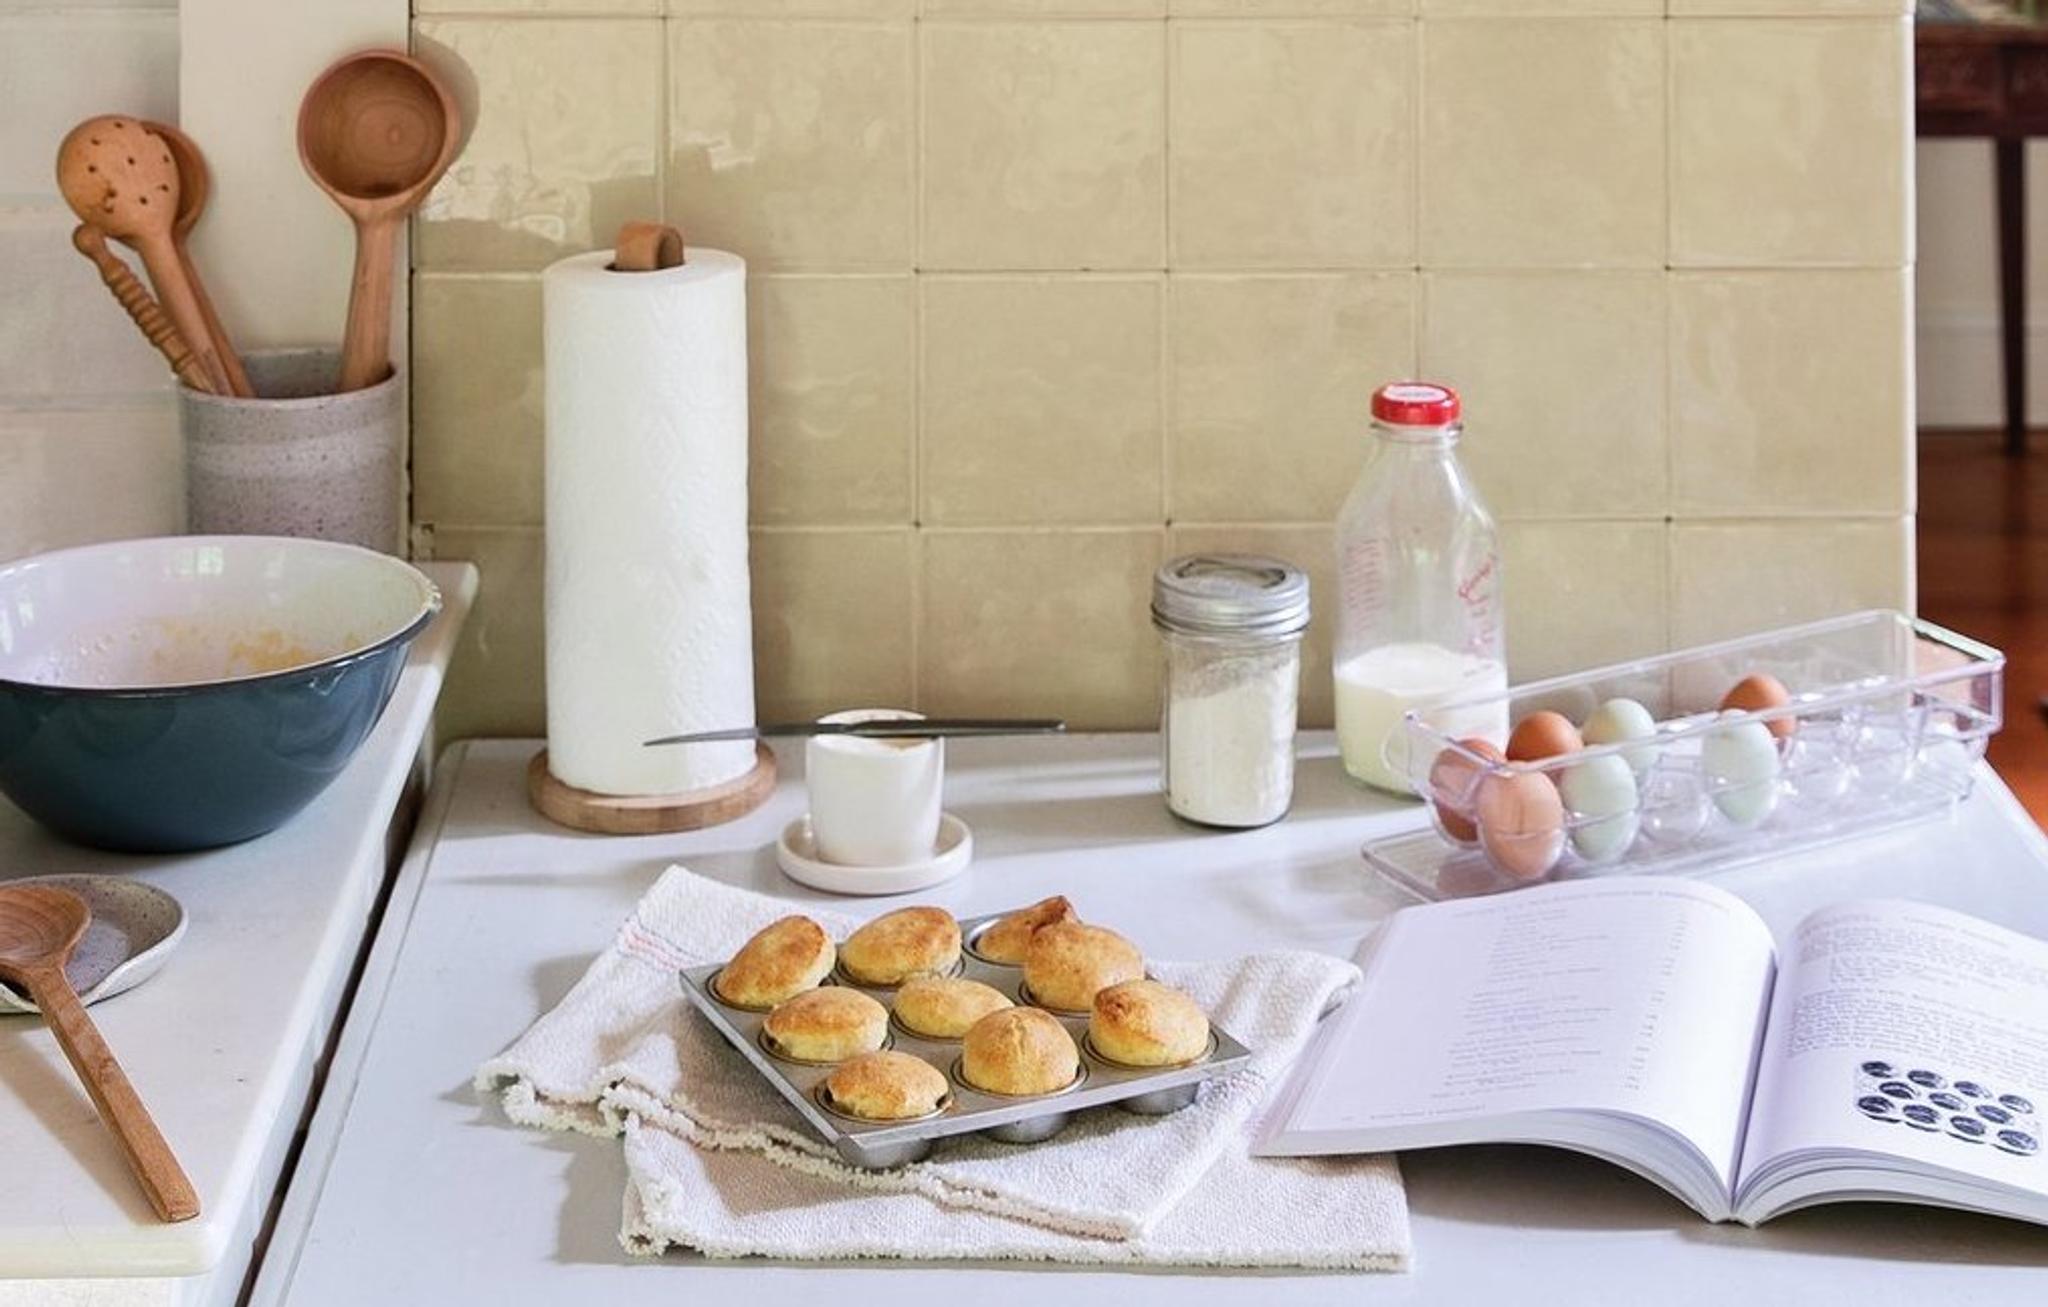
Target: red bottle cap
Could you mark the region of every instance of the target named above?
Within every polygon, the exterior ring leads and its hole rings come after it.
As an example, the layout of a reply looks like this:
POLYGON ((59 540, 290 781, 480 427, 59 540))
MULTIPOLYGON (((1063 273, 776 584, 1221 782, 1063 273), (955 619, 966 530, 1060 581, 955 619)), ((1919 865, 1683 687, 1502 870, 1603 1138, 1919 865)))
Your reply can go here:
POLYGON ((1427 382, 1405 381, 1384 385, 1372 396, 1371 409, 1374 418, 1390 424, 1408 426, 1444 426, 1457 420, 1462 409, 1456 392, 1447 387, 1427 382))

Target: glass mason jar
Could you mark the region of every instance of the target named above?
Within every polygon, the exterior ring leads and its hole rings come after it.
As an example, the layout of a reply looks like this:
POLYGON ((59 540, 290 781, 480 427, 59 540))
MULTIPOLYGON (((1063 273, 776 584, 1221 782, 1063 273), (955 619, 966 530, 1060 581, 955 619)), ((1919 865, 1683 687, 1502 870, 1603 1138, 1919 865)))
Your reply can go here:
POLYGON ((1414 792, 1404 719, 1409 709, 1423 709, 1433 725, 1458 738, 1481 736, 1504 746, 1507 724, 1504 698, 1481 710, 1430 709, 1446 700, 1507 689, 1496 526, 1455 453, 1462 430, 1458 395, 1447 387, 1411 381, 1383 386, 1372 398, 1374 449, 1340 513, 1336 528, 1341 610, 1334 648, 1335 713, 1343 764, 1352 778, 1401 794, 1414 792))
POLYGON ((1291 805, 1301 646, 1309 620, 1309 586, 1304 572, 1282 561, 1247 555, 1191 555, 1168 562, 1155 575, 1151 616, 1162 637, 1163 659, 1161 728, 1162 786, 1169 810, 1190 821, 1229 829, 1262 826, 1281 819, 1291 805))

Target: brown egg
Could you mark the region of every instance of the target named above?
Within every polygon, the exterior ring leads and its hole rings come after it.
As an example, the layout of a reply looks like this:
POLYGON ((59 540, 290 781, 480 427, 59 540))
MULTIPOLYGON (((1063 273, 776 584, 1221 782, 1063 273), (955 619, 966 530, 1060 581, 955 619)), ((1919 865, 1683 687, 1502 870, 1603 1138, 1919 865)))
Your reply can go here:
POLYGON ((1559 713, 1545 710, 1530 714, 1518 723, 1509 738, 1506 749, 1506 758, 1515 761, 1535 761, 1575 752, 1584 747, 1580 734, 1570 720, 1559 713))
POLYGON ((1473 821, 1453 808, 1452 804, 1469 804, 1472 800, 1473 783, 1482 766, 1466 754, 1476 755, 1488 762, 1501 762, 1506 758, 1498 747, 1483 737, 1469 737, 1457 741, 1458 748, 1446 748, 1439 753, 1429 772, 1429 785, 1437 816, 1444 831, 1454 839, 1468 844, 1477 840, 1477 829, 1473 821))
MULTIPOLYGON (((1768 673, 1756 673, 1746 677, 1729 690, 1720 703, 1721 709, 1751 712, 1779 707, 1790 703, 1791 695, 1782 682, 1768 673)), ((1796 715, 1787 715, 1763 719, 1763 723, 1775 739, 1787 738, 1795 732, 1798 724, 1796 715)))
POLYGON ((1480 844, 1492 862, 1502 872, 1519 880, 1536 880, 1554 867, 1565 845, 1563 803, 1555 784, 1543 773, 1490 774, 1481 783, 1476 804, 1480 844))

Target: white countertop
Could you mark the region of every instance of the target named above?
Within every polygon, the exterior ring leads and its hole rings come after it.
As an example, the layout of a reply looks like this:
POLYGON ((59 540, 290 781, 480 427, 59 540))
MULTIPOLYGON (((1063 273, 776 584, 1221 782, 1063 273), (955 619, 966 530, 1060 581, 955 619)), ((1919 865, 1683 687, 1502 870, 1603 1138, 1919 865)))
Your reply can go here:
MULTIPOLYGON (((1606 1165, 1553 1149, 1454 1149, 1403 1158, 1416 1228, 1412 1275, 1132 1274, 1006 1265, 816 1265, 627 1258, 617 1241, 625 1169, 617 1142, 515 1128, 469 1087, 472 1070, 561 997, 668 862, 801 901, 822 899, 779 875, 768 843, 802 809, 797 750, 785 750, 783 789, 763 810, 727 827, 687 835, 605 839, 556 831, 527 809, 522 773, 536 742, 460 744, 447 757, 400 880, 256 1289, 256 1304, 350 1307, 363 1303, 745 1301, 752 1307, 890 1298, 996 1304, 1117 1304, 1172 1288, 1176 1303, 1543 1302, 1769 1303, 1904 1302, 2039 1303, 2048 1241, 2037 1227, 1911 1207, 1830 1208, 1796 1215, 1756 1231, 1706 1224, 1653 1186, 1606 1165)), ((914 896, 966 915, 1066 891, 1090 917, 1128 928, 1160 955, 1195 959, 1281 944, 1344 952, 1402 900, 1364 868, 1356 851, 1365 838, 1422 821, 1420 809, 1364 794, 1341 780, 1327 737, 1308 737, 1294 815, 1274 828, 1231 835, 1197 831, 1170 819, 1158 798, 1151 736, 952 742, 947 805, 975 828, 978 862, 960 881, 914 896)), ((1754 903, 1780 932, 1813 906, 1854 894, 1923 897, 2048 936, 2048 844, 1989 772, 1955 817, 1717 879, 1754 903)), ((851 903, 880 912, 904 898, 851 903)))
POLYGON ((157 1221, 83 1090, 38 1017, 0 1016, 0 1302, 112 1301, 111 1288, 82 1298, 36 1277, 195 1277, 219 1270, 231 1302, 312 1086, 313 1075, 385 877, 387 829, 429 728, 443 675, 476 589, 476 570, 468 564, 429 564, 425 568, 444 592, 444 612, 416 641, 388 709, 355 759, 319 799, 278 831, 238 846, 176 857, 126 856, 63 844, 0 798, 0 879, 58 872, 118 872, 155 885, 178 897, 189 916, 187 936, 160 975, 90 1011, 197 1188, 203 1215, 178 1225, 157 1221))

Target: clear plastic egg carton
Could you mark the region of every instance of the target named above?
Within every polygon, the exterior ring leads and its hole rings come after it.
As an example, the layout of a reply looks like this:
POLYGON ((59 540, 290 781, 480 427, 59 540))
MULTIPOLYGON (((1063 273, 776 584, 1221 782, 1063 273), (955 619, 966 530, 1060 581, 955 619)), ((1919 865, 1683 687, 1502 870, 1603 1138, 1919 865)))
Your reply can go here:
POLYGON ((1430 901, 1492 893, 1558 880, 1621 874, 1705 874, 1943 814, 1968 794, 1989 739, 2002 725, 2002 652, 1902 612, 1879 610, 1849 615, 1448 701, 1439 708, 1411 711, 1389 750, 1399 750, 1416 792, 1433 800, 1431 828, 1371 842, 1362 851, 1367 863, 1397 886, 1430 901), (1494 762, 1463 748, 1429 721, 1433 713, 1467 721, 1492 715, 1511 723, 1546 708, 1581 724, 1599 704, 1616 697, 1637 700, 1658 720, 1656 735, 1644 741, 1607 744, 1533 762, 1494 762), (1559 782, 1577 765, 1610 755, 1635 756, 1634 805, 1588 812, 1565 805, 1560 827, 1523 834, 1482 828, 1469 840, 1456 827, 1481 824, 1480 795, 1490 778, 1542 773, 1559 782), (1709 741, 1790 716, 1795 728, 1773 742, 1776 763, 1757 775, 1719 773, 1711 761, 1727 754, 1709 741), (1719 709, 1724 694, 1757 672, 1775 676, 1791 693, 1787 706, 1746 712, 1719 709), (1549 868, 1525 879, 1503 871, 1502 861, 1549 868))
MULTIPOLYGON (((685 968, 679 975, 685 995, 766 1082, 796 1109, 813 1130, 851 1164, 874 1170, 921 1161, 938 1138, 976 1132, 1006 1143, 1036 1143, 1058 1134, 1080 1110, 1111 1105, 1139 1115, 1165 1115, 1194 1104, 1205 1081, 1239 1071, 1250 1062, 1250 1050, 1211 1019, 1211 1040, 1205 1055, 1191 1062, 1165 1067, 1131 1067, 1101 1057, 1087 1038, 1088 1014, 1043 1007, 1069 1031, 1080 1053, 1080 1073, 1068 1087, 1044 1095, 1012 1096, 980 1091, 960 1078, 961 1041, 931 1038, 912 1033, 893 1019, 895 988, 857 983, 836 970, 825 983, 859 989, 893 1012, 885 1047, 921 1057, 947 1076, 951 1090, 938 1112, 906 1121, 865 1121, 835 1108, 824 1086, 835 1064, 799 1062, 775 1054, 761 1037, 766 1010, 740 1007, 718 997, 711 985, 723 962, 685 968)), ((978 935, 1009 912, 960 919, 965 947, 955 974, 993 986, 1023 1006, 1036 1006, 1022 983, 1022 967, 987 960, 973 949, 978 935)))

